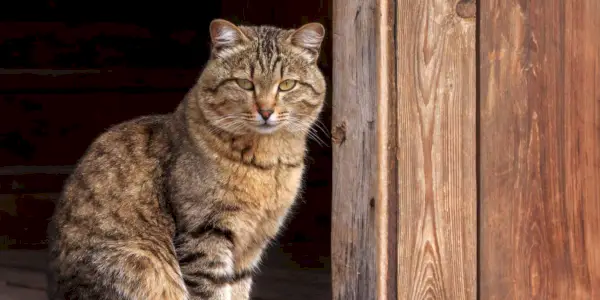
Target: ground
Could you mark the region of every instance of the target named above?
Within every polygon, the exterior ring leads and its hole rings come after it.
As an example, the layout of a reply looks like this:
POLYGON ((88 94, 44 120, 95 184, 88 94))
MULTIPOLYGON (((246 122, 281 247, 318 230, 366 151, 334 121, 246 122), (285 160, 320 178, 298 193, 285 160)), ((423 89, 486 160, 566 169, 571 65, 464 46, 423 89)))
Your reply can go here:
MULTIPOLYGON (((292 300, 322 300, 331 299, 329 261, 323 261, 321 267, 317 266, 313 268, 300 267, 297 258, 293 258, 283 252, 280 247, 276 246, 271 248, 260 273, 256 279, 256 284, 252 300, 277 300, 281 299, 292 300)), ((46 280, 44 272, 46 265, 45 250, 2 250, 0 254, 0 300, 46 300, 45 290, 46 280)))

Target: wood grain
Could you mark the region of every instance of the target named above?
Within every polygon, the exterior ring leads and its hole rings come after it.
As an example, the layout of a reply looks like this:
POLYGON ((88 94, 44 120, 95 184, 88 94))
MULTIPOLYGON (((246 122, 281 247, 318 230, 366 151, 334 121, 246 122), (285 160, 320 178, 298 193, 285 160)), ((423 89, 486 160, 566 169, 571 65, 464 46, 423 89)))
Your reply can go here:
POLYGON ((475 19, 462 19, 457 14, 455 0, 431 0, 421 1, 397 0, 396 68, 397 84, 397 136, 396 154, 399 161, 398 174, 399 202, 398 233, 398 276, 397 299, 406 300, 445 299, 449 300, 476 299, 477 283, 477 214, 476 157, 476 53, 475 19))
POLYGON ((480 96, 480 201, 481 205, 480 252, 480 299, 558 299, 600 299, 600 155, 600 10, 600 3, 596 0, 562 1, 505 0, 507 1, 481 1, 480 96))
POLYGON ((335 136, 333 148, 332 223, 332 264, 333 300, 367 300, 376 299, 376 257, 375 216, 376 178, 377 164, 376 155, 377 69, 376 58, 377 46, 376 35, 377 25, 374 21, 376 17, 375 0, 333 0, 333 50, 335 54, 333 58, 333 79, 332 136, 335 136))

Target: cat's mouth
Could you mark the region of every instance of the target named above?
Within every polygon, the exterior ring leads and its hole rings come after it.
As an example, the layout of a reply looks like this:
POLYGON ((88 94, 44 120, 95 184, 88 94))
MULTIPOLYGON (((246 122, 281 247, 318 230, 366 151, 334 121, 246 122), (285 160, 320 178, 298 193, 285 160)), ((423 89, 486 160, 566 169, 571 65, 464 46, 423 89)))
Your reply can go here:
POLYGON ((254 130, 259 133, 262 134, 270 134, 276 131, 280 127, 276 125, 269 124, 265 122, 259 125, 255 126, 254 130))

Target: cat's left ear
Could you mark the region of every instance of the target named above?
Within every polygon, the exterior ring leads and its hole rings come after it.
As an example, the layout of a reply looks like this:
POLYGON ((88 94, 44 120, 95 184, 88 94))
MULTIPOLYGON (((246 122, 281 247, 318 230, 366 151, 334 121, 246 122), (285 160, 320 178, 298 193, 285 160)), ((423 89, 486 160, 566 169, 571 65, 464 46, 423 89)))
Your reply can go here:
POLYGON ((294 45, 302 48, 309 51, 312 55, 314 60, 318 57, 322 43, 325 36, 325 29, 323 25, 319 23, 309 23, 301 27, 293 32, 289 39, 290 42, 294 45))
POLYGON ((214 51, 218 52, 224 49, 231 48, 248 41, 248 38, 244 34, 237 26, 230 22, 222 19, 214 19, 210 24, 210 36, 213 48, 214 51))

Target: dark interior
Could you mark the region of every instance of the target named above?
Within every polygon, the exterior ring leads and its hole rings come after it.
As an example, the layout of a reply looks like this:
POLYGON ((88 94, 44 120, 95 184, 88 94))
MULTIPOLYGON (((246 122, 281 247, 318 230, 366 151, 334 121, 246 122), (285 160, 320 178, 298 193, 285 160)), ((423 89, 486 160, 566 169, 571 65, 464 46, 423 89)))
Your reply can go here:
MULTIPOLYGON (((141 115, 171 112, 194 82, 209 55, 208 25, 213 18, 224 18, 239 24, 269 24, 284 27, 297 27, 307 22, 317 21, 326 26, 328 33, 320 58, 320 65, 330 84, 331 80, 331 2, 318 0, 292 1, 260 0, 187 1, 176 2, 114 1, 89 2, 69 0, 39 0, 35 1, 3 1, 0 10, 0 257, 8 257, 20 253, 42 253, 46 246, 46 226, 53 209, 53 201, 60 191, 63 181, 91 141, 109 126, 141 115)), ((256 299, 330 299, 329 271, 331 196, 331 149, 327 132, 319 131, 321 142, 311 141, 305 190, 290 222, 269 252, 263 270, 279 270, 266 279, 258 278, 256 299), (326 281, 302 282, 302 276, 308 279, 319 277, 306 272, 322 273, 326 281), (289 296, 280 294, 273 286, 275 276, 289 296), (309 275, 296 275, 299 270, 309 275)), ((328 95, 326 108, 320 120, 328 133, 330 123, 331 95, 328 95)), ((0 258, 0 274, 4 261, 0 258)))

